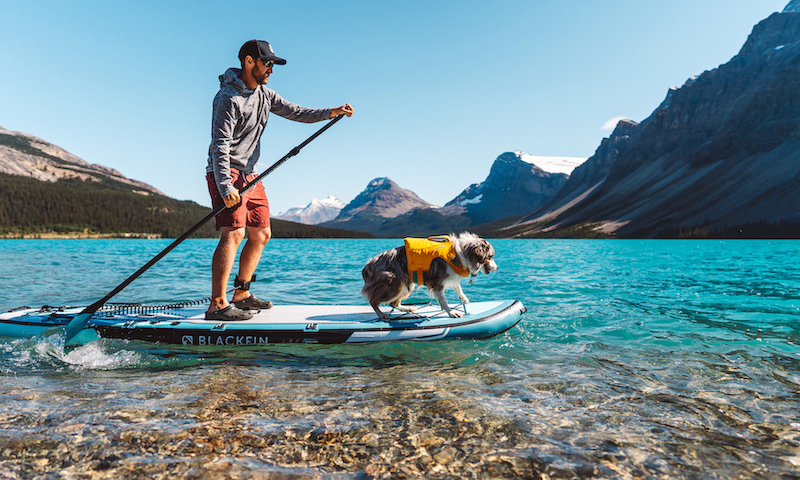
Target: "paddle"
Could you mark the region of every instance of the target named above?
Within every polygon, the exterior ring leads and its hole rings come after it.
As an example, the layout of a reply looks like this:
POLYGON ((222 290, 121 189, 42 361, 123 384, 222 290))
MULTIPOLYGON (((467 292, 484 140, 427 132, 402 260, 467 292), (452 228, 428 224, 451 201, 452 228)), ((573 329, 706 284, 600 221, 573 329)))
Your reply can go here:
MULTIPOLYGON (((85 308, 73 318, 65 328, 65 344, 71 340, 74 336, 86 327, 91 316, 109 300, 126 287, 147 270, 208 221, 227 208, 222 204, 215 208, 201 220, 179 237, 147 263, 105 296, 96 302, 85 308)), ((346 115, 341 115, 336 117, 299 145, 241 189, 239 194, 244 194, 265 177, 290 158, 298 154, 300 150, 346 115)))

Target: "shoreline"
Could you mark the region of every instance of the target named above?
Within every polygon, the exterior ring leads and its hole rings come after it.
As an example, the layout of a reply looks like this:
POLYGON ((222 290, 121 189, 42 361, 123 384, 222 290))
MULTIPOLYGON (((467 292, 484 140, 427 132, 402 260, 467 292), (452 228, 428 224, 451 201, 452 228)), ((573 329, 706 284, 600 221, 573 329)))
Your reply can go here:
POLYGON ((83 232, 75 232, 63 233, 48 232, 44 233, 26 233, 14 234, 10 233, 4 234, 0 234, 0 240, 46 239, 162 239, 161 234, 149 233, 113 233, 103 234, 83 232))

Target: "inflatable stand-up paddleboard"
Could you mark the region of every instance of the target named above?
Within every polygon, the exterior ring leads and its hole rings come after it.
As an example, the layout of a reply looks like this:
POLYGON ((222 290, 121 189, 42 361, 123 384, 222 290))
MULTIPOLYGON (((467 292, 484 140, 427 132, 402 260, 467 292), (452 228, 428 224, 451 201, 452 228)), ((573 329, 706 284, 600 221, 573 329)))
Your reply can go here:
MULTIPOLYGON (((409 340, 474 339, 488 338, 509 330, 519 322, 526 309, 519 300, 498 300, 451 305, 464 316, 457 318, 450 317, 438 304, 414 305, 416 311, 385 310, 391 315, 388 320, 379 319, 370 306, 344 305, 279 305, 257 312, 251 320, 232 322, 207 321, 203 317, 208 306, 186 304, 158 306, 109 304, 94 313, 84 329, 73 339, 78 343, 85 343, 100 338, 109 338, 183 345, 229 347, 278 343, 312 343, 329 344, 409 340)), ((43 307, 39 309, 23 308, 0 314, 0 336, 13 337, 32 337, 54 327, 64 327, 82 311, 82 307, 43 307)))

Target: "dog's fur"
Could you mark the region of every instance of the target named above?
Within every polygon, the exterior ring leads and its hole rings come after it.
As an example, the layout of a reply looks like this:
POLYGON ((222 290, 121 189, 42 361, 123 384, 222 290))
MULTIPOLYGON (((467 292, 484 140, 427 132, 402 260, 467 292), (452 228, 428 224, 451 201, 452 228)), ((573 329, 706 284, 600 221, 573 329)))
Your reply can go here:
MULTIPOLYGON (((369 260, 361 272, 365 283, 361 294, 367 299, 379 318, 388 320, 389 314, 381 312, 379 305, 386 302, 394 308, 406 311, 415 311, 412 307, 401 306, 401 301, 408 297, 416 286, 409 277, 405 246, 386 251, 369 260)), ((468 268, 472 277, 476 276, 481 271, 488 274, 498 268, 493 258, 495 251, 489 242, 473 234, 465 232, 457 235, 450 235, 461 263, 468 268)), ((451 317, 462 317, 461 313, 449 307, 444 292, 445 288, 453 288, 463 303, 469 302, 462 290, 460 283, 461 278, 445 260, 436 257, 431 264, 425 285, 434 296, 442 308, 451 317)))

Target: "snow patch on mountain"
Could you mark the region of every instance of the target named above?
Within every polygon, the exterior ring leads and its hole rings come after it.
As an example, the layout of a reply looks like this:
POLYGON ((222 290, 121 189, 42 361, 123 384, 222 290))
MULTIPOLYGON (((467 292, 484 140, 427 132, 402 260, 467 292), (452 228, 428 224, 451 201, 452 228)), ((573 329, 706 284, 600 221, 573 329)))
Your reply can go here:
POLYGON ((480 203, 483 197, 483 194, 479 194, 479 195, 471 199, 466 199, 459 202, 458 203, 463 206, 466 205, 475 205, 480 203))
POLYGON ((372 180, 368 185, 367 190, 377 190, 383 188, 391 188, 391 180, 385 177, 381 177, 372 180))
POLYGON ((782 12, 783 13, 799 13, 800 11, 800 0, 791 0, 787 6, 786 6, 782 12))
POLYGON ((542 156, 535 156, 520 150, 514 152, 519 159, 527 163, 533 164, 545 171, 551 173, 564 173, 568 175, 578 166, 585 162, 588 158, 572 157, 542 156))

